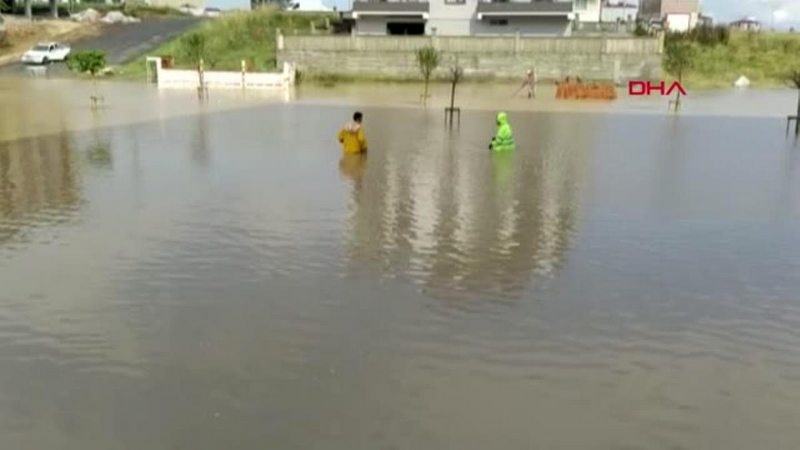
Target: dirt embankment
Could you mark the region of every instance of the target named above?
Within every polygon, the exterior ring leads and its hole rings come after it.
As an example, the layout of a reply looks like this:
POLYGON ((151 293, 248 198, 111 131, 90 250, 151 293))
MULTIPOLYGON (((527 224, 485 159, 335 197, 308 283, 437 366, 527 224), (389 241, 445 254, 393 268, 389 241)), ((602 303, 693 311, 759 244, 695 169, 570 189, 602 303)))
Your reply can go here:
POLYGON ((102 24, 98 23, 80 23, 69 20, 40 20, 30 21, 23 18, 4 16, 5 35, 0 45, 0 65, 16 59, 37 42, 51 40, 69 43, 86 37, 95 36, 101 32, 102 24))

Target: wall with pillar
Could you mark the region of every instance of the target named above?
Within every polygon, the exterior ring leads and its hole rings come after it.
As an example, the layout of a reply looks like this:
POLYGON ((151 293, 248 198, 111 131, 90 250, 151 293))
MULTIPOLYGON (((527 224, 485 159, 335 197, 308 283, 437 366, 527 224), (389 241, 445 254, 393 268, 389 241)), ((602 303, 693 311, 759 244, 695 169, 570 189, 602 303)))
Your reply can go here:
POLYGON ((448 65, 457 58, 467 79, 495 78, 500 79, 508 78, 519 79, 528 68, 535 67, 540 80, 561 79, 566 76, 578 76, 587 80, 610 80, 621 82, 633 79, 659 79, 661 75, 661 63, 664 41, 660 38, 617 37, 550 37, 486 36, 458 37, 440 36, 288 36, 278 35, 277 40, 277 57, 279 63, 288 62, 295 64, 299 72, 390 79, 417 78, 419 73, 415 56, 416 50, 430 44, 442 52, 444 58, 437 76, 445 76, 448 65))

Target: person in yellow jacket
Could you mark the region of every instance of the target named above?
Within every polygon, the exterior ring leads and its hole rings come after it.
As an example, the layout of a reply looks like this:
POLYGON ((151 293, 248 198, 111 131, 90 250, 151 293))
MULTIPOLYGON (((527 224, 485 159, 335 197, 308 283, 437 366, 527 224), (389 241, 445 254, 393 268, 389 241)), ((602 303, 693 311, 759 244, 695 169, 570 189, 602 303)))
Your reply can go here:
POLYGON ((362 126, 363 116, 362 112, 355 112, 353 116, 352 122, 345 124, 338 134, 338 139, 342 146, 343 153, 348 154, 352 154, 367 153, 367 142, 364 131, 362 126))

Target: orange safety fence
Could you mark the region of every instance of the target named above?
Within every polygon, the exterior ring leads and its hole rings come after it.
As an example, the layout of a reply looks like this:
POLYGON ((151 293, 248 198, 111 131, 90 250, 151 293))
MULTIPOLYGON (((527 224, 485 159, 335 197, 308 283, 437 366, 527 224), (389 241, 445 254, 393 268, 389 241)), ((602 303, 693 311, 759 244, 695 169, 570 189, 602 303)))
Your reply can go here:
POLYGON ((556 99, 589 99, 614 100, 617 98, 616 87, 612 84, 603 84, 593 83, 589 84, 572 82, 565 82, 557 83, 556 90, 556 99))

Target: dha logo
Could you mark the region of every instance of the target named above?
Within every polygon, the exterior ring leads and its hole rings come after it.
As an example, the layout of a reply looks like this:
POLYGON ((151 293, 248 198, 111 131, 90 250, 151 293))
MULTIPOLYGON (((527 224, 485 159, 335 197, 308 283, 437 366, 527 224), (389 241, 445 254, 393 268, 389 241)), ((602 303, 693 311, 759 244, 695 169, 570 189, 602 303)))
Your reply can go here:
POLYGON ((662 81, 656 84, 654 84, 649 81, 634 80, 629 82, 628 89, 629 96, 651 96, 653 92, 657 92, 662 96, 669 96, 677 89, 682 95, 686 96, 687 92, 680 83, 676 81, 671 84, 667 90, 666 83, 662 81))

